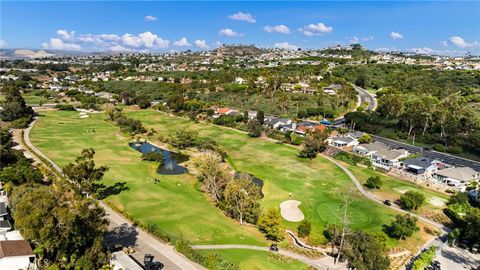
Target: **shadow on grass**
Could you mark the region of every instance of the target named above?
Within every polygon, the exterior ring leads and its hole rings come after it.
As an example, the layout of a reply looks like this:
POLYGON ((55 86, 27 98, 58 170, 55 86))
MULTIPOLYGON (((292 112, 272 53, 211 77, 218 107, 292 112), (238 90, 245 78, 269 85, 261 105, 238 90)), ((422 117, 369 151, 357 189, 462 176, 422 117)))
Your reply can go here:
POLYGON ((126 182, 116 182, 115 184, 110 186, 106 186, 103 184, 95 184, 94 189, 97 195, 97 198, 101 200, 106 198, 112 195, 116 195, 124 191, 130 190, 129 189, 126 184, 126 182))

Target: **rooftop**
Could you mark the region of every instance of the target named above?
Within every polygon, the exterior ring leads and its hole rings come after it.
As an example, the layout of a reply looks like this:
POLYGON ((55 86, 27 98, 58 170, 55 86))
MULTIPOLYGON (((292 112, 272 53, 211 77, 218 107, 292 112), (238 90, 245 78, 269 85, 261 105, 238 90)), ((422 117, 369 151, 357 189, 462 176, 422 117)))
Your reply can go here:
POLYGON ((34 255, 32 249, 30 245, 27 241, 23 240, 14 240, 10 241, 0 241, 0 259, 5 258, 3 257, 25 256, 32 256, 34 255))

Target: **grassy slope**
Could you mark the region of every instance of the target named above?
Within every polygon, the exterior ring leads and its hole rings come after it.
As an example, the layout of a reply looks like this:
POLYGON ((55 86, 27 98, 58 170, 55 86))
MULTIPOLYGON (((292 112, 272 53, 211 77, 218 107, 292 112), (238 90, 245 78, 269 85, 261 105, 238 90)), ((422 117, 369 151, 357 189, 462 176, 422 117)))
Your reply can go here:
MULTIPOLYGON (((197 244, 204 243, 224 243, 261 244, 266 242, 252 227, 240 227, 233 221, 227 218, 207 201, 206 196, 195 188, 195 179, 192 175, 172 176, 159 175, 155 173, 156 164, 140 162, 140 154, 127 146, 128 138, 123 136, 114 125, 103 120, 103 116, 93 114, 87 119, 79 119, 77 113, 67 112, 48 112, 41 118, 32 132, 32 141, 43 151, 60 165, 65 165, 76 157, 81 149, 88 146, 94 147, 97 152, 96 161, 111 167, 104 180, 105 185, 112 185, 117 182, 127 181, 128 190, 107 199, 138 219, 156 224, 173 238, 183 237, 197 244), (148 179, 159 178, 162 182, 156 185, 148 179)), ((336 223, 335 213, 340 203, 339 194, 354 186, 342 171, 321 157, 314 160, 304 160, 296 157, 297 149, 262 139, 251 139, 241 132, 203 123, 195 124, 187 120, 168 116, 157 111, 129 111, 129 115, 142 120, 146 126, 155 128, 162 136, 171 134, 178 128, 187 127, 199 130, 201 137, 211 137, 224 146, 229 154, 229 160, 236 169, 249 172, 263 179, 265 183, 263 191, 266 195, 262 203, 262 207, 277 207, 280 202, 289 198, 289 193, 292 192, 292 198, 302 201, 301 209, 313 224, 313 242, 323 242, 322 231, 326 224, 336 223)), ((369 201, 357 194, 351 208, 352 227, 372 232, 380 232, 382 224, 389 223, 395 213, 387 208, 369 201)), ((412 247, 420 245, 423 240, 419 236, 415 243, 400 243, 389 239, 389 246, 398 245, 412 247)), ((284 222, 284 226, 295 230, 296 223, 284 222)), ((354 173, 362 179, 368 175, 363 176, 354 169, 354 173)))
POLYGON ((205 254, 210 254, 214 253, 218 254, 223 258, 231 262, 236 264, 243 270, 258 270, 281 269, 289 270, 300 269, 306 269, 307 265, 304 264, 298 261, 288 262, 281 262, 269 256, 268 257, 268 252, 264 251, 245 250, 235 249, 226 249, 224 250, 201 250, 200 253, 205 254))
POLYGON ((403 193, 410 190, 419 192, 425 195, 426 201, 424 205, 415 212, 418 214, 425 214, 426 211, 433 211, 439 213, 441 213, 444 206, 440 204, 447 202, 450 196, 446 194, 429 189, 420 187, 414 183, 392 177, 388 175, 374 171, 368 168, 357 166, 353 166, 343 163, 359 179, 361 183, 365 183, 370 176, 378 176, 384 181, 381 189, 373 191, 379 198, 391 200, 392 202, 398 200, 403 193))
MULTIPOLYGON (((155 128, 162 136, 170 135, 177 129, 186 127, 199 131, 200 137, 211 137, 226 148, 231 163, 237 170, 251 173, 264 180, 265 184, 263 190, 265 197, 262 202, 262 207, 278 207, 279 203, 290 198, 288 193, 292 193, 292 198, 302 202, 300 207, 309 221, 313 222, 313 230, 312 241, 318 243, 324 240, 322 232, 326 225, 337 222, 336 213, 340 204, 340 194, 350 188, 355 189, 347 175, 333 164, 320 157, 313 160, 301 159, 297 157, 298 150, 290 146, 278 144, 262 139, 253 139, 241 132, 213 125, 201 123, 195 124, 185 119, 168 116, 162 113, 149 110, 129 112, 130 116, 141 120, 146 126, 155 128)), ((382 224, 389 223, 394 214, 391 210, 370 201, 355 193, 355 200, 351 207, 351 213, 352 227, 372 232, 380 232, 382 224)), ((284 226, 295 229, 298 224, 294 223, 284 222, 284 226)))
POLYGON ((130 148, 127 144, 129 138, 123 137, 116 126, 103 120, 103 114, 91 114, 89 119, 79 119, 77 112, 45 112, 32 132, 32 142, 61 167, 72 161, 80 152, 82 148, 93 147, 97 153, 95 161, 99 164, 109 165, 110 169, 104 178, 103 184, 110 186, 118 182, 126 182, 129 190, 106 199, 110 201, 127 212, 134 217, 147 223, 153 223, 173 238, 177 239, 182 237, 196 243, 228 243, 261 244, 265 243, 255 229, 246 227, 242 228, 234 221, 225 217, 220 211, 209 203, 204 194, 195 188, 196 179, 191 175, 170 176, 160 175, 155 173, 156 164, 140 161, 140 153, 130 148), (161 180, 160 184, 154 184, 153 177, 161 180))

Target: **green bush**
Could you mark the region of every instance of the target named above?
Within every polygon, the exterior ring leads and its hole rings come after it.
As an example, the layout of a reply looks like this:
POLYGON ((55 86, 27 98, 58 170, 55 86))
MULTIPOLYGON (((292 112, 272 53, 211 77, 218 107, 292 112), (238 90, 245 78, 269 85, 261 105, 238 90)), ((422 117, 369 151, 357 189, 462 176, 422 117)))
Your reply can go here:
POLYGON ((401 194, 400 200, 402 207, 407 210, 415 210, 422 205, 425 201, 425 195, 419 192, 413 191, 407 191, 407 192, 402 195, 401 194))
POLYGON ((415 261, 413 264, 411 269, 414 270, 421 270, 425 268, 423 267, 426 267, 431 264, 435 256, 436 252, 436 247, 433 246, 429 248, 426 251, 419 255, 419 256, 415 261))
POLYGON ((366 187, 370 189, 380 189, 383 184, 383 181, 381 180, 379 176, 373 176, 368 178, 365 184, 366 187))
POLYGON ((68 111, 73 111, 77 110, 72 105, 68 104, 58 104, 54 106, 56 107, 55 108, 59 110, 68 111))
POLYGON ((298 235, 303 238, 309 236, 311 232, 311 224, 308 220, 304 219, 297 227, 298 235))

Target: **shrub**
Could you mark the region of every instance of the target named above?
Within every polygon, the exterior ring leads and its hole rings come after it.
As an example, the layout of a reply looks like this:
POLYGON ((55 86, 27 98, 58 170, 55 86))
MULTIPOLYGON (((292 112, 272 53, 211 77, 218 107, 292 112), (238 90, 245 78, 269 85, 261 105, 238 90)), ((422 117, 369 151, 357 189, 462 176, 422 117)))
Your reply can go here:
POLYGON ((373 176, 368 178, 365 184, 366 187, 370 189, 380 189, 383 184, 383 181, 381 180, 379 176, 373 176))
POLYGON ((311 224, 308 220, 304 219, 298 226, 297 229, 298 235, 303 238, 309 236, 311 232, 311 224))
POLYGON ((401 204, 404 209, 411 210, 415 210, 419 207, 424 203, 426 198, 424 194, 414 191, 407 191, 407 192, 402 195, 401 194, 400 200, 401 204))
POLYGON ((423 267, 429 266, 432 262, 435 256, 436 252, 436 247, 434 246, 431 247, 426 250, 426 251, 419 255, 417 259, 414 262, 411 269, 414 270, 421 270, 425 268, 423 267))
POLYGON ((196 131, 184 129, 181 129, 176 131, 175 135, 170 136, 168 141, 171 144, 175 147, 179 148, 180 149, 184 149, 188 147, 195 146, 198 142, 198 132, 196 131))
POLYGON ((66 111, 74 111, 76 110, 73 105, 67 104, 56 104, 55 107, 56 109, 66 111))
POLYGON ((257 222, 257 225, 260 231, 264 233, 267 239, 275 241, 280 241, 283 237, 280 228, 281 218, 280 214, 278 210, 274 208, 270 208, 267 212, 262 214, 259 218, 257 222))
POLYGON ((389 237, 397 239, 404 239, 411 236, 415 232, 419 230, 419 229, 417 225, 416 226, 417 218, 408 214, 404 215, 397 215, 391 225, 387 226, 384 227, 384 231, 389 237))
POLYGON ((446 147, 441 144, 438 144, 438 143, 434 145, 433 148, 435 150, 441 152, 446 152, 447 148, 446 150, 446 147))
POLYGON ((263 129, 261 125, 257 120, 253 119, 249 121, 248 122, 247 127, 248 125, 248 135, 251 137, 260 137, 263 129))

